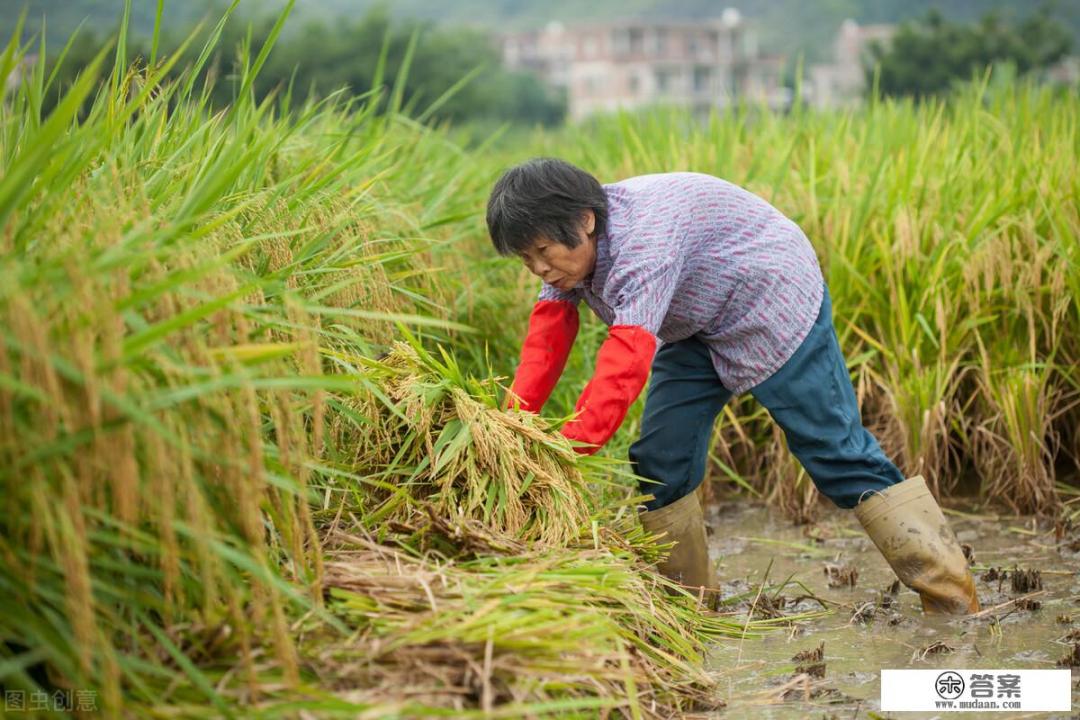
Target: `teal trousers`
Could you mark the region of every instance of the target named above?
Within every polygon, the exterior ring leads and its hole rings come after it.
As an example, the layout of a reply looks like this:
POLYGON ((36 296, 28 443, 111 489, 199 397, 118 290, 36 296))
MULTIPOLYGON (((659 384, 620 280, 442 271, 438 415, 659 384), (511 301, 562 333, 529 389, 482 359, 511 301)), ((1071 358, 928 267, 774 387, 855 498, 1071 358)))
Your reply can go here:
MULTIPOLYGON (((815 325, 794 354, 777 372, 750 390, 784 432, 788 446, 820 491, 841 508, 853 508, 868 490, 880 491, 905 479, 896 466, 886 457, 875 437, 862 424, 854 389, 833 327, 831 301, 827 287, 815 325)), ((639 439, 629 448, 630 461, 637 475, 658 482, 642 483, 640 492, 655 495, 645 508, 655 511, 694 491, 703 480, 714 421, 732 395, 719 380, 706 345, 696 337, 662 346, 654 358, 639 439)))

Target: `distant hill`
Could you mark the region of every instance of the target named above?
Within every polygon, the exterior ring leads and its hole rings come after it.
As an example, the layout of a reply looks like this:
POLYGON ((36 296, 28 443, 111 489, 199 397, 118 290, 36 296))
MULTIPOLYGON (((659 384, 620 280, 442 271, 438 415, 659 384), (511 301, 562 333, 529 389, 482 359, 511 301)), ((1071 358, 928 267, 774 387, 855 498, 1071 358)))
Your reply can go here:
MULTIPOLYGON (((1038 3, 1009 0, 695 0, 593 0, 586 4, 575 0, 454 0, 439 2, 428 0, 395 0, 387 5, 395 15, 455 24, 518 29, 537 26, 556 20, 569 23, 616 17, 667 17, 689 19, 718 15, 725 6, 735 7, 754 21, 766 50, 792 56, 801 50, 812 60, 826 53, 841 21, 850 17, 862 23, 891 23, 923 17, 929 9, 937 7, 948 20, 973 21, 989 11, 996 11, 1008 21, 1036 9, 1038 3)), ((82 22, 99 34, 113 32, 123 7, 123 0, 0 0, 0 32, 9 38, 20 10, 27 6, 29 30, 36 32, 44 15, 50 47, 62 42, 82 22)), ((299 0, 290 25, 297 28, 307 20, 359 17, 380 0, 299 0)), ((202 16, 216 17, 225 3, 221 0, 165 0, 165 28, 172 34, 180 34, 202 16)), ((1074 52, 1080 49, 1080 0, 1059 0, 1051 3, 1053 15, 1070 28, 1075 39, 1074 52)), ((133 24, 137 33, 151 32, 157 0, 134 0, 133 24)), ((284 5, 282 0, 242 0, 239 11, 248 16, 269 14, 284 5)))

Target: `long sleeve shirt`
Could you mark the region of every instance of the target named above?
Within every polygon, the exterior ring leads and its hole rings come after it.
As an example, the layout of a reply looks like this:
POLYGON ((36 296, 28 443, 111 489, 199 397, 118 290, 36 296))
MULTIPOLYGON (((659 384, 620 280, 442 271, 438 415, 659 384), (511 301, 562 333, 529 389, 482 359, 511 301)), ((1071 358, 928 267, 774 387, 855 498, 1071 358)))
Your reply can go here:
POLYGON ((567 292, 544 283, 539 300, 584 301, 605 324, 640 326, 658 338, 658 346, 697 335, 708 347, 720 382, 733 393, 742 393, 768 378, 788 360, 812 328, 822 302, 824 282, 815 251, 800 227, 763 199, 731 183, 706 174, 682 172, 639 176, 603 186, 608 202, 608 227, 597 234, 596 265, 591 275, 567 292))

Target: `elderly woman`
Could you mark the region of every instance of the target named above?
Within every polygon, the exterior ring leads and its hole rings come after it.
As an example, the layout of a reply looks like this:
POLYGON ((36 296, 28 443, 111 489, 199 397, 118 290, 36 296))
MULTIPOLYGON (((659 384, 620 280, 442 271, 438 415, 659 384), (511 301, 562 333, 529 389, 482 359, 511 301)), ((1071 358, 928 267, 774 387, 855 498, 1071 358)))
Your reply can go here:
POLYGON ((539 158, 510 169, 495 184, 488 203, 487 224, 495 249, 502 255, 516 255, 544 282, 531 315, 510 397, 521 409, 539 413, 561 374, 578 329, 578 303, 583 300, 610 329, 596 359, 595 373, 577 401, 575 417, 561 429, 581 452, 592 453, 612 437, 652 373, 639 437, 630 449, 630 462, 653 496, 640 516, 644 527, 676 543, 659 570, 687 587, 716 587, 715 572, 708 556, 702 510, 695 490, 702 481, 714 420, 732 396, 750 391, 784 431, 789 447, 822 493, 841 508, 850 508, 900 579, 920 595, 925 612, 966 613, 979 609, 972 576, 960 547, 922 477, 904 478, 862 423, 853 387, 833 328, 830 299, 815 252, 800 228, 760 197, 714 176, 686 172, 646 175, 602 185, 586 171, 558 159, 539 158))

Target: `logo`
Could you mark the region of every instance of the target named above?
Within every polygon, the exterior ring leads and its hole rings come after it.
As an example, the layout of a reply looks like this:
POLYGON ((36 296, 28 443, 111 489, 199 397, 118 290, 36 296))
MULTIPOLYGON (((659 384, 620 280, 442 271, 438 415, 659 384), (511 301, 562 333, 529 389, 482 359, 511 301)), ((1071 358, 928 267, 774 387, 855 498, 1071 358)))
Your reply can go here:
POLYGON ((888 711, 978 712, 980 717, 995 712, 1033 711, 1056 712, 1070 709, 1072 677, 1069 670, 980 668, 976 669, 881 669, 881 709, 888 711))
POLYGON ((935 689, 939 697, 948 700, 953 700, 959 698, 964 691, 965 685, 963 678, 957 673, 953 671, 947 671, 940 674, 935 681, 935 689))

